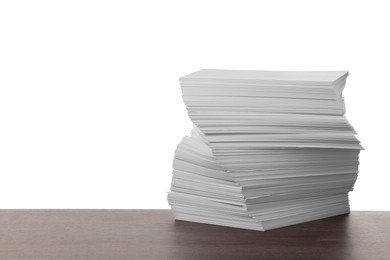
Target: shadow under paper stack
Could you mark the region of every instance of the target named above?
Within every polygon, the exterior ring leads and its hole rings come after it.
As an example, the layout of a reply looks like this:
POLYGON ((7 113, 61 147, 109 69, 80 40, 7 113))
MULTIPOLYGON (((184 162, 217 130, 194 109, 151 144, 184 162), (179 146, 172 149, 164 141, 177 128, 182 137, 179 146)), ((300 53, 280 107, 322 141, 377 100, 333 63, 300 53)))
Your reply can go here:
POLYGON ((348 192, 352 190, 357 177, 359 163, 358 158, 362 146, 355 136, 355 131, 344 116, 345 110, 342 93, 348 75, 346 71, 303 72, 219 70, 205 69, 186 76, 180 79, 184 102, 194 126, 191 136, 185 136, 176 151, 173 163, 173 174, 171 190, 168 194, 168 199, 176 219, 181 220, 242 228, 262 231, 342 214, 349 213, 348 192))

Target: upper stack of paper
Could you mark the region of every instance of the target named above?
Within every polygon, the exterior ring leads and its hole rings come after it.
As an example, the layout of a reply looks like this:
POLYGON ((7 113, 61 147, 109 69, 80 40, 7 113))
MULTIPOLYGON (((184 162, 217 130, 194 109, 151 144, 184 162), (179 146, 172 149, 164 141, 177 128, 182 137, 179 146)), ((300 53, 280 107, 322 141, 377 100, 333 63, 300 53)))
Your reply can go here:
POLYGON ((348 75, 347 71, 307 72, 209 70, 201 70, 180 79, 184 100, 190 117, 194 124, 194 129, 191 137, 185 137, 176 150, 171 191, 168 197, 176 219, 259 230, 266 230, 349 212, 348 193, 352 188, 357 177, 358 167, 358 156, 362 147, 355 136, 355 131, 344 116, 345 108, 342 93, 348 75))

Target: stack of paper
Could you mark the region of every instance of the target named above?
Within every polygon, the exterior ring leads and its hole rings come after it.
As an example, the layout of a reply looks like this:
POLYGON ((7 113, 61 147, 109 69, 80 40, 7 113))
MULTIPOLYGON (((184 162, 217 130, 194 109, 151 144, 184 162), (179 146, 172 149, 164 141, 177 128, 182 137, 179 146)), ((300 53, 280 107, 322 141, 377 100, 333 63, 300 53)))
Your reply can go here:
POLYGON ((352 190, 357 177, 359 162, 358 157, 362 147, 355 136, 355 131, 344 116, 345 110, 342 93, 348 75, 347 71, 298 72, 212 70, 207 69, 196 72, 180 79, 184 100, 190 117, 194 124, 194 128, 190 137, 186 136, 178 146, 173 163, 173 174, 171 191, 167 196, 176 219, 264 231, 271 229, 337 215, 349 212, 348 192, 352 190))

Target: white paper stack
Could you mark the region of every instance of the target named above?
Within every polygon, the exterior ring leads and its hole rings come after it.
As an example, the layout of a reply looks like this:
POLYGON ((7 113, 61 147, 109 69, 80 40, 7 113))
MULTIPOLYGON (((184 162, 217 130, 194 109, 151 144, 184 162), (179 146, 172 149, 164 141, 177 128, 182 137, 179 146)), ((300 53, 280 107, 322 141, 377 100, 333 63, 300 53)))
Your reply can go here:
POLYGON ((348 192, 352 190, 357 177, 359 163, 358 158, 362 146, 355 136, 356 132, 344 116, 345 110, 342 93, 348 75, 347 71, 301 72, 214 70, 207 69, 196 72, 180 79, 184 102, 194 126, 191 136, 186 136, 178 146, 173 163, 172 191, 168 193, 168 199, 176 219, 204 223, 258 230, 262 231, 346 213, 349 212, 348 192))

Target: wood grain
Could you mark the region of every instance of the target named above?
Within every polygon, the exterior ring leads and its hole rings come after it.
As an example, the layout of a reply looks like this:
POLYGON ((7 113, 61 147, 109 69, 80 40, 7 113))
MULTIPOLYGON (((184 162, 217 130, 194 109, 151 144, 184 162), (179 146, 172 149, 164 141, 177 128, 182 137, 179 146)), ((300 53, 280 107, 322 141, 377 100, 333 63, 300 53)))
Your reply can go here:
POLYGON ((165 210, 0 210, 0 259, 203 259, 335 259, 390 259, 390 212, 353 212, 349 214, 264 232, 246 230, 180 221, 174 221, 171 211, 165 210))

